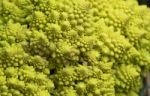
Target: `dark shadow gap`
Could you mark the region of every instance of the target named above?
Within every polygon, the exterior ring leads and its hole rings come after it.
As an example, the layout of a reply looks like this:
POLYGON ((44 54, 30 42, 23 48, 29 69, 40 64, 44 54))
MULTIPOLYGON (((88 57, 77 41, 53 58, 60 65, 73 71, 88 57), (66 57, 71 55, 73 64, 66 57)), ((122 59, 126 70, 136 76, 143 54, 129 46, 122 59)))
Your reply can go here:
POLYGON ((146 6, 150 7, 150 0, 138 0, 139 5, 148 5, 146 6))

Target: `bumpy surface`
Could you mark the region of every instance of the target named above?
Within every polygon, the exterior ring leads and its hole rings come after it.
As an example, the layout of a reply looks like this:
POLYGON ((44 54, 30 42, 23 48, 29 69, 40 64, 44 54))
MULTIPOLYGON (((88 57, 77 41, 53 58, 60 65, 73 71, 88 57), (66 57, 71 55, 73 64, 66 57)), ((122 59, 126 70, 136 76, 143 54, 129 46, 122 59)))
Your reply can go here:
POLYGON ((150 68, 150 10, 145 6, 139 6, 136 0, 0 0, 0 96, 137 96, 142 86, 142 79, 144 75, 150 68))

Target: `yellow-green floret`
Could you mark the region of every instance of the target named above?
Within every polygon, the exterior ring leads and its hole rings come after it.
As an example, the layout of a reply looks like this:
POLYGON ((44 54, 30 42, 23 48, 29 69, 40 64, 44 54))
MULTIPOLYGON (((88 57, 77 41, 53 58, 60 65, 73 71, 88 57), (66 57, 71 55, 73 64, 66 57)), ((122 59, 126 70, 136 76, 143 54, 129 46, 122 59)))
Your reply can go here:
POLYGON ((144 5, 140 6, 136 0, 0 0, 0 96, 138 96, 139 92, 142 87, 142 80, 145 75, 150 69, 150 9, 144 5))

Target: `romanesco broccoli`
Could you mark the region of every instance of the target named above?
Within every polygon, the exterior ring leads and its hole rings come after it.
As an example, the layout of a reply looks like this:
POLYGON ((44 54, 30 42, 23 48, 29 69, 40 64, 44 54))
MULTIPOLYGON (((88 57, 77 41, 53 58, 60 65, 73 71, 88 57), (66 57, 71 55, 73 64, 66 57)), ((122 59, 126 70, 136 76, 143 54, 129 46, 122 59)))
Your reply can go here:
POLYGON ((136 0, 0 0, 0 96, 137 96, 142 86, 142 79, 146 72, 150 70, 150 9, 143 5, 139 6, 136 0))

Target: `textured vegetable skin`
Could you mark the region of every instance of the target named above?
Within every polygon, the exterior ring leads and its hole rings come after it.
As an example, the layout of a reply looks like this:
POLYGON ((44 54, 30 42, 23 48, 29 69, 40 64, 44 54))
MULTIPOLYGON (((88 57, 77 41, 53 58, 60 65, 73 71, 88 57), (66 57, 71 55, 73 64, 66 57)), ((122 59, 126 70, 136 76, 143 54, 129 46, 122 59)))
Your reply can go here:
POLYGON ((137 0, 0 0, 0 96, 138 96, 139 91, 142 86, 142 79, 150 68, 150 19, 150 9, 145 6, 139 6, 137 0))

